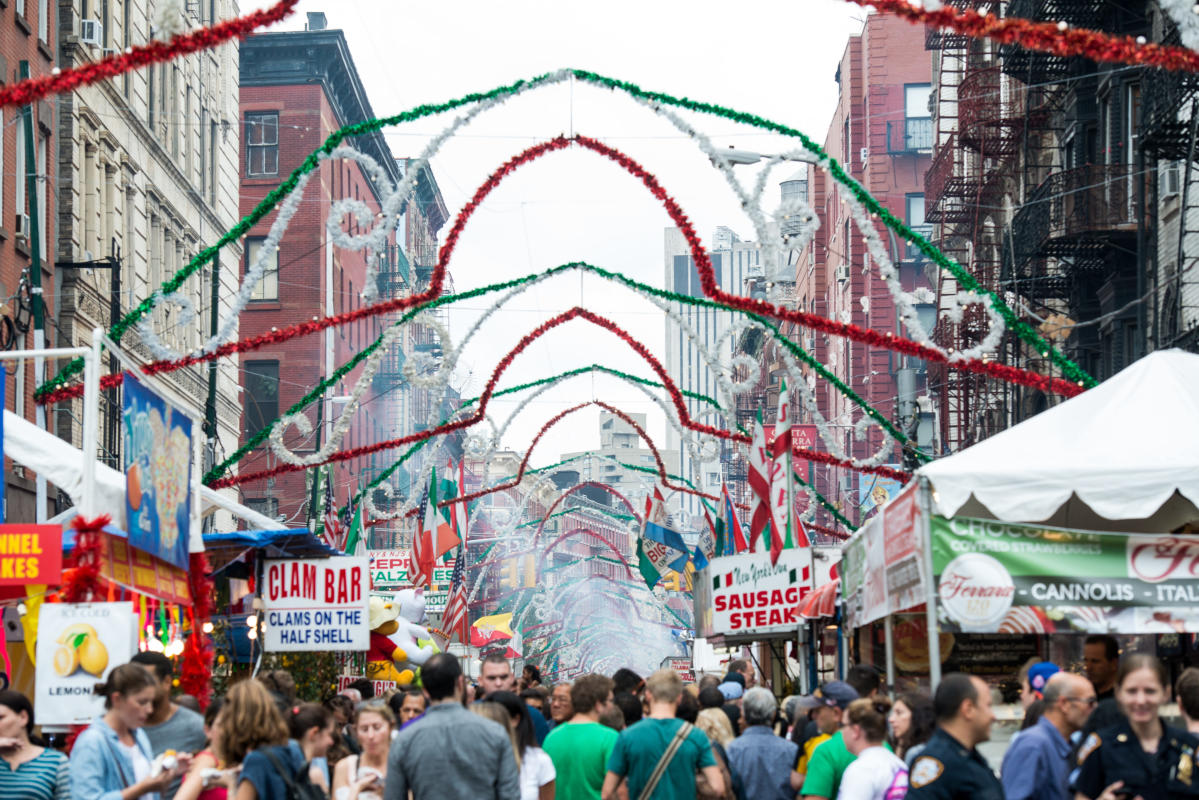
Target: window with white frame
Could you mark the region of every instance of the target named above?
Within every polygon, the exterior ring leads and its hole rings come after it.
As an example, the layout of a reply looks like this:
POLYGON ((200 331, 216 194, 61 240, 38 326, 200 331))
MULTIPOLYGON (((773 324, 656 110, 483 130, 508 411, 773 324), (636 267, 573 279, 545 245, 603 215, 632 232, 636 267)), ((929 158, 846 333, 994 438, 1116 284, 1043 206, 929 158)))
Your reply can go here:
POLYGON ((278 112, 252 112, 246 114, 246 130, 247 176, 252 177, 278 175, 278 112))

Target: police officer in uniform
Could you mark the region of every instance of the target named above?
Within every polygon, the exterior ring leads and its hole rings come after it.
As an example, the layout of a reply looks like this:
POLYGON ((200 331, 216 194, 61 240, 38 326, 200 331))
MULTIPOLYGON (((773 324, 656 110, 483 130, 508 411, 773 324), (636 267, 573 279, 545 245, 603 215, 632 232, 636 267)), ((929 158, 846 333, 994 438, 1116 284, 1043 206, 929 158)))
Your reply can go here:
POLYGON ((934 707, 938 726, 922 752, 912 765, 909 776, 908 800, 1004 800, 1003 786, 975 746, 988 740, 994 718, 989 687, 980 678, 954 672, 944 677, 934 693, 934 707))
POLYGON ((1199 774, 1194 770, 1199 738, 1183 730, 1165 725, 1159 716, 1159 708, 1167 699, 1168 678, 1163 666, 1155 657, 1134 653, 1122 659, 1117 679, 1116 697, 1127 716, 1118 723, 1089 736, 1079 750, 1080 771, 1075 782, 1076 800, 1176 800, 1199 799, 1199 774))

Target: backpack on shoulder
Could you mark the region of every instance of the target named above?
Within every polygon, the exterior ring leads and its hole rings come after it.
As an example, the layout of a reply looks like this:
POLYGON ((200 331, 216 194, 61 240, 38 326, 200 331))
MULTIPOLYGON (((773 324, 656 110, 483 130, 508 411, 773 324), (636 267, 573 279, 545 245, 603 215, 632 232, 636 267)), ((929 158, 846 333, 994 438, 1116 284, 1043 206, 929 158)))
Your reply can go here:
MULTIPOLYGON (((290 775, 284 766, 278 759, 275 754, 264 750, 263 752, 285 784, 287 792, 286 800, 328 800, 322 789, 311 782, 308 769, 309 765, 305 764, 294 778, 290 775)), ((275 800, 274 798, 266 799, 261 800, 275 800)))

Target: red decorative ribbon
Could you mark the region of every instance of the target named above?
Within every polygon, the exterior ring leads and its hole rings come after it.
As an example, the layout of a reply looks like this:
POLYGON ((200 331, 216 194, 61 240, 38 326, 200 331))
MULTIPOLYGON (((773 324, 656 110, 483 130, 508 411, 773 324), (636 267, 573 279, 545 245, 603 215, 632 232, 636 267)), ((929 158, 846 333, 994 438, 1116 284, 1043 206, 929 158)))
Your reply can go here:
MULTIPOLYGON (((489 176, 460 211, 441 251, 426 292, 378 303, 340 314, 283 327, 257 336, 222 345, 213 352, 179 359, 154 362, 142 368, 146 374, 163 373, 237 353, 243 353, 380 314, 394 312, 424 304, 440 296, 451 257, 466 224, 487 196, 508 176, 522 166, 550 153, 577 144, 612 160, 642 182, 663 205, 668 214, 687 239, 706 296, 731 308, 798 324, 819 331, 946 365, 950 369, 976 373, 1061 395, 1075 396, 1084 389, 1070 381, 980 359, 952 360, 940 351, 905 338, 752 299, 725 292, 720 289, 710 260, 695 229, 677 202, 671 198, 653 175, 623 153, 589 137, 578 135, 572 138, 560 137, 530 147, 505 163, 489 176)), ((43 395, 36 401, 42 404, 83 395, 82 385, 76 384, 43 395)), ((124 380, 120 373, 102 377, 101 388, 111 388, 124 380)))
MULTIPOLYGON (((209 484, 214 489, 224 488, 336 462, 355 459, 382 450, 391 449, 472 426, 483 419, 488 405, 501 377, 517 356, 547 332, 573 319, 583 319, 615 334, 649 364, 667 390, 682 425, 697 432, 732 441, 748 444, 750 440, 747 435, 731 433, 718 427, 695 422, 690 416, 683 396, 667 371, 645 346, 613 322, 577 306, 546 321, 524 337, 498 363, 480 396, 475 412, 466 418, 423 431, 334 453, 323 461, 311 464, 281 464, 267 470, 224 477, 209 484)), ((813 461, 889 477, 906 482, 910 474, 882 466, 860 467, 845 459, 796 446, 792 449, 795 455, 813 461)), ((650 441, 658 463, 660 478, 670 488, 688 493, 695 493, 692 489, 668 484, 660 457, 650 441)), ((469 500, 502 487, 497 487, 464 498, 469 500)), ((529 456, 527 451, 521 470, 521 476, 529 456)), ((454 498, 444 503, 462 502, 463 498, 454 498)), ((600 404, 616 413, 622 413, 605 404, 600 404)), ((708 499, 719 499, 702 493, 697 493, 708 499)), ((529 451, 537 444, 535 439, 529 451)))
POLYGON ((106 513, 89 520, 85 519, 80 515, 75 516, 72 526, 76 532, 75 545, 70 560, 70 569, 65 578, 60 595, 63 602, 75 603, 92 601, 99 597, 102 586, 100 575, 100 558, 102 547, 101 535, 103 528, 111 522, 111 517, 106 513))
POLYGON ((175 37, 168 42, 151 41, 147 44, 129 48, 126 52, 75 68, 21 81, 0 91, 0 106, 27 105, 50 95, 66 92, 112 78, 142 67, 170 61, 178 57, 213 48, 235 38, 244 38, 255 30, 282 20, 294 12, 299 0, 281 0, 272 7, 175 37))
POLYGON ((1135 38, 1086 29, 1061 28, 1057 22, 1035 22, 1020 18, 1000 18, 990 13, 984 14, 972 9, 958 9, 947 5, 936 11, 926 10, 912 4, 910 0, 848 0, 854 3, 898 16, 912 23, 947 29, 972 38, 987 39, 1006 44, 1015 44, 1027 49, 1062 56, 1082 56, 1097 62, 1152 66, 1175 71, 1199 72, 1199 54, 1185 47, 1138 42, 1135 38))
POLYGON ((185 644, 180 669, 180 687, 186 693, 196 697, 202 708, 206 708, 211 700, 212 692, 211 681, 214 652, 210 635, 203 631, 203 626, 211 619, 214 608, 213 582, 209 576, 210 568, 205 552, 190 553, 188 580, 193 605, 189 612, 191 633, 185 644))

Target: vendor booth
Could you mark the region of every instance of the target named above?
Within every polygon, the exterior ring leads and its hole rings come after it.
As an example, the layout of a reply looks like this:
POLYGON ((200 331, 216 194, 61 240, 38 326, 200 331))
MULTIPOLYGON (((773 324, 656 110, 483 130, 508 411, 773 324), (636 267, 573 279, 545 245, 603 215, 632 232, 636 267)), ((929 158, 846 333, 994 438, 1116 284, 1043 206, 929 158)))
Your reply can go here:
POLYGON ((882 621, 888 683, 894 686, 897 670, 926 674, 931 685, 938 683, 943 665, 986 673, 987 659, 1009 662, 1047 654, 1042 642, 1059 633, 1161 634, 1151 645, 1185 662, 1195 651, 1195 634, 1199 633, 1199 534, 1199 495, 1199 356, 1174 350, 1150 354, 1099 386, 961 452, 922 467, 909 485, 847 541, 843 550, 842 593, 848 623, 859 630, 882 621))

